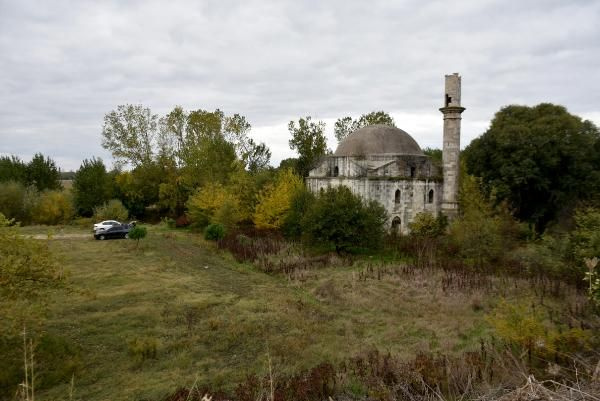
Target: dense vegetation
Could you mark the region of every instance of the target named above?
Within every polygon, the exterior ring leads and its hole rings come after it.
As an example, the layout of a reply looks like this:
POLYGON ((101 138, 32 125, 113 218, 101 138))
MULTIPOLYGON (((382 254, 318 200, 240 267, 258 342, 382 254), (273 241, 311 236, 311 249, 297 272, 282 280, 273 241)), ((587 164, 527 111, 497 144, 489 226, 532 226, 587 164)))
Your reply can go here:
POLYGON ((475 139, 463 152, 468 172, 481 178, 488 194, 493 195, 498 202, 506 201, 517 218, 535 225, 539 233, 550 223, 561 216, 561 212, 569 212, 582 200, 593 200, 598 196, 600 189, 600 132, 594 124, 571 114, 564 107, 544 103, 533 107, 511 105, 500 110, 495 116, 489 129, 480 137, 475 139))
MULTIPOLYGON (((249 137, 251 126, 242 115, 202 110, 185 111, 179 106, 161 118, 139 104, 119 106, 105 116, 101 140, 118 162, 111 171, 99 158, 86 159, 72 176, 72 186, 61 187, 61 173, 50 158, 37 153, 28 164, 15 157, 0 157, 0 309, 2 313, 0 398, 34 387, 23 374, 38 365, 36 386, 47 399, 66 398, 70 380, 85 399, 163 399, 200 399, 203 388, 223 399, 316 400, 342 396, 348 399, 410 399, 480 397, 493 386, 517 386, 520 373, 580 386, 592 383, 600 330, 600 210, 599 206, 600 136, 598 128, 556 105, 544 104, 533 107, 509 106, 499 111, 488 130, 464 151, 459 216, 452 220, 424 213, 412 220, 409 235, 389 234, 384 207, 357 197, 346 187, 330 188, 315 194, 304 188, 303 177, 327 151, 323 123, 307 117, 289 123, 290 145, 299 155, 270 168, 270 150, 249 137), (162 224, 136 228, 128 235, 137 241, 92 242, 88 237, 92 220, 131 219, 162 224), (55 242, 47 229, 20 227, 32 224, 61 225, 68 233, 55 242), (40 362, 21 366, 24 353, 40 362)), ((353 130, 369 124, 395 124, 385 112, 372 112, 356 119, 340 118, 334 126, 340 141, 353 130)), ((427 148, 426 153, 439 163, 441 151, 427 148)))

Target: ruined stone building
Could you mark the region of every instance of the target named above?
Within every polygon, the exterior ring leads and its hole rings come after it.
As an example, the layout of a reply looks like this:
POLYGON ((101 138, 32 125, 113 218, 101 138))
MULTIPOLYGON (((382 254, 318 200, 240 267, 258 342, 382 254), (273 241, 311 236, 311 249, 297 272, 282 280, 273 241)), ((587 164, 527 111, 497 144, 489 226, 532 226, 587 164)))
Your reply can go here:
POLYGON ((406 132, 398 128, 382 125, 373 125, 364 127, 352 133, 340 142, 334 154, 324 157, 310 173, 306 181, 308 188, 314 192, 330 187, 344 185, 365 199, 375 200, 382 204, 388 212, 390 229, 404 233, 408 232, 408 225, 419 212, 429 212, 434 215, 442 213, 451 218, 457 213, 457 207, 461 113, 465 110, 461 105, 461 77, 455 73, 445 76, 444 107, 440 108, 444 118, 443 139, 443 161, 441 169, 433 164, 429 157, 425 155, 416 141, 406 132))

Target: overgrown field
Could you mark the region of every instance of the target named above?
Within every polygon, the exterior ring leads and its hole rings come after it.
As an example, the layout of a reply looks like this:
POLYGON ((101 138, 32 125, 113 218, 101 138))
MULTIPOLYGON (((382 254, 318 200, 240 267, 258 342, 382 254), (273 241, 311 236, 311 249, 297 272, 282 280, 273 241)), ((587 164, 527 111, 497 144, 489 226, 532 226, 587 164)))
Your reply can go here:
MULTIPOLYGON (((281 376, 312 368, 323 362, 335 363, 375 349, 411 359, 419 352, 428 351, 456 354, 480 348, 480 339, 488 339, 491 331, 486 317, 503 298, 524 304, 536 303, 541 295, 531 288, 532 281, 468 274, 432 269, 417 269, 401 262, 384 264, 368 257, 352 261, 331 257, 326 264, 308 265, 290 274, 276 273, 268 274, 249 264, 236 262, 228 252, 219 250, 196 234, 166 229, 153 226, 137 250, 133 240, 94 241, 91 237, 50 239, 51 248, 60 258, 68 277, 68 288, 49 299, 50 310, 46 327, 47 333, 66 344, 75 373, 48 389, 37 391, 38 399, 69 399, 71 390, 74 399, 101 400, 161 399, 179 387, 201 387, 230 392, 250 374, 268 375, 270 359, 272 370, 281 376)), ((544 308, 560 314, 584 301, 573 290, 563 289, 560 304, 546 295, 544 308)), ((69 234, 89 232, 70 228, 69 234)), ((28 229, 27 234, 35 234, 36 229, 28 229)))

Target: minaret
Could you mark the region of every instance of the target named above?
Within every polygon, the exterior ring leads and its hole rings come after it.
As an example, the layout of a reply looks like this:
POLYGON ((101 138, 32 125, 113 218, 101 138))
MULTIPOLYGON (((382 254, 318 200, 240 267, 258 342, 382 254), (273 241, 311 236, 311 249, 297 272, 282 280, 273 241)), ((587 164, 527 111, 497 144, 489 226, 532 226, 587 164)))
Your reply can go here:
POLYGON ((458 192, 460 140, 461 114, 465 109, 461 105, 461 77, 455 72, 454 74, 445 76, 445 90, 444 107, 439 109, 444 114, 443 141, 443 192, 442 213, 449 218, 455 217, 458 212, 458 192))

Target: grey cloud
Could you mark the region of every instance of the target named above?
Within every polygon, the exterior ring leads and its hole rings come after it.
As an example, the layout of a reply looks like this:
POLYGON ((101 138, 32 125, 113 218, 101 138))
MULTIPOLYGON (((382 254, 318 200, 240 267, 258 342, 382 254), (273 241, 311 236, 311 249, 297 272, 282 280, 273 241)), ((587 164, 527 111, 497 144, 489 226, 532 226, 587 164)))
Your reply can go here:
POLYGON ((272 145, 275 162, 292 154, 287 147, 287 121, 306 115, 333 121, 338 117, 382 109, 399 116, 398 126, 415 126, 414 136, 424 146, 440 146, 441 118, 437 109, 442 103, 443 74, 459 71, 463 75, 464 133, 463 145, 482 132, 499 107, 512 103, 532 104, 549 101, 566 105, 574 113, 597 116, 599 111, 600 53, 600 3, 593 1, 534 0, 517 2, 493 0, 468 0, 450 5, 445 1, 243 1, 131 1, 127 2, 59 1, 50 3, 0 0, 0 152, 27 155, 39 150, 61 161, 64 168, 77 168, 82 158, 106 154, 99 144, 103 115, 122 103, 142 103, 162 115, 178 103, 188 109, 205 108, 245 114, 255 128, 254 136, 272 145))

